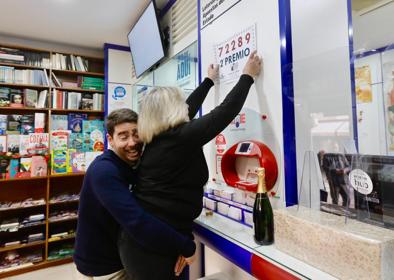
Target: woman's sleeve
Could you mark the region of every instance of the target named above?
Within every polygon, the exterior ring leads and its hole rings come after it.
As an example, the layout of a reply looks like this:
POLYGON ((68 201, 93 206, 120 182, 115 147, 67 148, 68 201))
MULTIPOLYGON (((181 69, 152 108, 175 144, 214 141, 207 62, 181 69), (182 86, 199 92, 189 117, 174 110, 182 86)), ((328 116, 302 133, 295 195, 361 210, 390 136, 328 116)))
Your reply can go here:
POLYGON ((215 108, 209 113, 197 119, 191 121, 183 126, 181 132, 181 137, 187 138, 190 143, 194 143, 202 146, 211 140, 229 125, 234 118, 239 114, 246 100, 250 88, 254 81, 251 76, 245 74, 240 77, 238 82, 226 97, 220 105, 215 108))
POLYGON ((94 193, 98 199, 114 218, 123 228, 130 235, 141 245, 146 248, 155 252, 168 254, 176 256, 181 255, 188 257, 193 255, 196 247, 194 241, 178 232, 170 226, 146 212, 140 207, 132 192, 130 192, 126 181, 122 179, 119 172, 116 167, 104 161, 101 170, 107 170, 106 174, 98 174, 92 177, 92 184, 94 193))
POLYGON ((208 93, 210 89, 214 84, 212 80, 208 78, 205 78, 203 82, 193 91, 187 99, 186 102, 188 104, 189 108, 189 118, 190 120, 194 118, 200 108, 208 93))

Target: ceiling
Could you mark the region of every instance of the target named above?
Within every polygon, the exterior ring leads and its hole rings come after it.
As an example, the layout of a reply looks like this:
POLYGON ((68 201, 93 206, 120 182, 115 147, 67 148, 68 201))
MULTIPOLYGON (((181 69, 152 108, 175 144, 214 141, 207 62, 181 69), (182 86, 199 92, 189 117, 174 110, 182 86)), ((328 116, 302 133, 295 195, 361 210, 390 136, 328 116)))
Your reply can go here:
MULTIPOLYGON (((33 0, 1 0, 0 17, 0 33, 1 35, 53 42, 98 49, 102 48, 105 42, 123 45, 128 45, 127 40, 127 34, 132 26, 149 2, 149 0, 33 0)), ((157 7, 160 8, 164 7, 168 0, 156 0, 157 7)))
POLYGON ((384 2, 389 2, 386 0, 352 0, 352 10, 358 12, 365 9, 370 8, 372 8, 371 7, 384 2))

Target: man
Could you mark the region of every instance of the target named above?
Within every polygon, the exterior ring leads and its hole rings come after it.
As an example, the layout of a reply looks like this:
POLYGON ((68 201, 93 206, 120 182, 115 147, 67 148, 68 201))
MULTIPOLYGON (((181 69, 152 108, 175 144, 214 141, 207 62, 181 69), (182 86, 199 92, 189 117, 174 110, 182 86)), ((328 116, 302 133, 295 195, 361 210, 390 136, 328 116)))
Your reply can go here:
MULTIPOLYGON (((195 251, 195 245, 192 240, 182 235, 166 224, 145 212, 138 205, 130 189, 136 180, 133 168, 140 157, 142 144, 138 140, 137 123, 138 115, 130 109, 120 109, 112 112, 106 119, 107 138, 111 148, 95 159, 86 172, 80 196, 79 212, 74 259, 80 279, 120 280, 129 279, 124 270, 119 255, 117 242, 120 226, 144 248, 155 252, 177 256, 187 257, 193 256, 195 251)), ((184 265, 178 265, 174 270, 174 275, 180 273, 184 265)))

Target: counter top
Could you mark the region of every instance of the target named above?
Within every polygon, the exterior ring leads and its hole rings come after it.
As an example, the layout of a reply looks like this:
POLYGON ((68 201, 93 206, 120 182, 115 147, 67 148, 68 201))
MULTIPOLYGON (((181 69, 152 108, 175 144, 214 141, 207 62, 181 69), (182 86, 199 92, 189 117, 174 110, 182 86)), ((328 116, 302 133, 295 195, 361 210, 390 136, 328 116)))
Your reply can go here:
MULTIPOLYGON (((205 209, 202 213, 195 221, 197 227, 195 231, 196 235, 200 235, 198 227, 204 228, 210 231, 214 234, 228 241, 254 255, 259 257, 301 279, 310 279, 331 280, 338 279, 328 274, 305 263, 278 250, 275 245, 265 246, 261 246, 256 243, 253 238, 253 229, 245 225, 235 222, 216 213, 210 216, 205 216, 205 209)), ((249 270, 242 267, 245 271, 249 270)), ((231 254, 231 252, 227 252, 226 253, 231 254)))

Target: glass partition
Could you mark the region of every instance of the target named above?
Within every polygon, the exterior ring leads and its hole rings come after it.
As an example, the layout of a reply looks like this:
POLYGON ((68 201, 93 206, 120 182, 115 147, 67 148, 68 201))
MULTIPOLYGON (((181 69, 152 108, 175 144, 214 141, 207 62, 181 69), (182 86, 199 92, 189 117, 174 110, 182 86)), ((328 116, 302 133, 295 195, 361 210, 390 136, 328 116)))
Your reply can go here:
POLYGON ((352 12, 348 22, 343 19, 343 28, 349 28, 349 42, 336 38, 337 44, 329 42, 317 52, 311 51, 312 47, 306 45, 307 52, 297 48, 297 41, 305 35, 296 33, 305 26, 293 26, 293 58, 292 70, 294 82, 294 101, 296 130, 297 178, 300 205, 316 208, 316 200, 320 199, 320 210, 384 227, 394 229, 394 36, 388 27, 394 25, 392 14, 394 10, 394 3, 385 1, 370 1, 352 0, 352 12))

